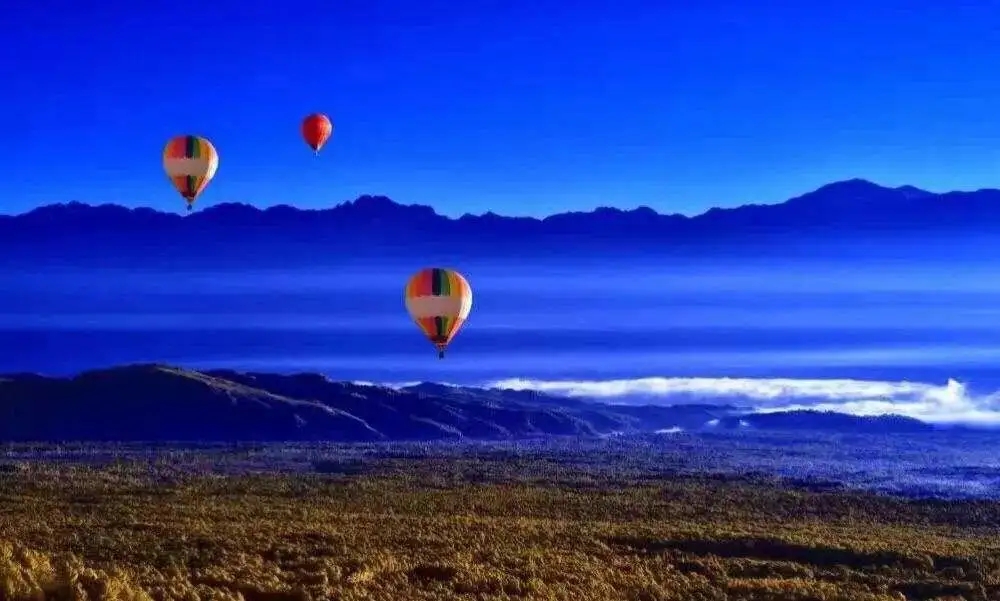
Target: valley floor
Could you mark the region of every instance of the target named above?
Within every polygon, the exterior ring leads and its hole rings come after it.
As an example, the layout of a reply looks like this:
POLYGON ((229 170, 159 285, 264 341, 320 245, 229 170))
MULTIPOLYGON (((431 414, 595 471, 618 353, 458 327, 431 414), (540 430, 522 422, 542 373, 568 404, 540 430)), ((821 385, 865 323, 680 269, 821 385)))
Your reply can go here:
MULTIPOLYGON (((272 472, 223 474, 177 469, 176 462, 122 460, 101 466, 39 460, 0 463, 0 600, 54 599, 303 601, 313 599, 388 601, 470 599, 683 601, 732 599, 858 601, 917 599, 1000 600, 1000 503, 988 501, 909 501, 858 493, 794 490, 769 483, 690 477, 668 479, 616 478, 553 465, 542 458, 501 462, 428 458, 380 460, 350 476, 328 465, 322 474, 272 472)), ((186 462, 213 461, 192 453, 186 462)))

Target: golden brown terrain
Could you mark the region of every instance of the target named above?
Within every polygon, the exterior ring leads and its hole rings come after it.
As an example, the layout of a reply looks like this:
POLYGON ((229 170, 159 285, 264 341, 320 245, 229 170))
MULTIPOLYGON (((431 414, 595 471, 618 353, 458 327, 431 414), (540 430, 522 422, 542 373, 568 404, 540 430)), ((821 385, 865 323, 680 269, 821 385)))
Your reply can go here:
POLYGON ((125 462, 99 467, 30 461, 0 465, 0 599, 106 599, 387 600, 514 599, 687 601, 724 599, 865 601, 913 599, 1000 600, 1000 504, 991 502, 919 502, 840 492, 813 492, 717 479, 637 480, 601 478, 552 466, 427 459, 416 461, 386 460, 375 471, 351 476, 273 473, 233 475, 191 474, 150 463, 125 462))

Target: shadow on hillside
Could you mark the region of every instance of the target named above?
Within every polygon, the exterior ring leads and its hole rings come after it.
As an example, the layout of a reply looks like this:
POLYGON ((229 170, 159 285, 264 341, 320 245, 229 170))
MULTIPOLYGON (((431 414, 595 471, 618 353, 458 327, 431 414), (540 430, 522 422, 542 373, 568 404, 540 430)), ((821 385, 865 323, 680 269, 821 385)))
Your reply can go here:
POLYGON ((674 551, 702 556, 713 555, 724 558, 740 558, 790 562, 810 564, 817 567, 829 567, 842 566, 857 570, 887 566, 906 569, 924 569, 933 568, 933 561, 926 557, 916 557, 893 551, 882 551, 875 554, 823 546, 810 546, 762 537, 746 537, 718 540, 701 540, 679 539, 658 540, 633 537, 614 537, 606 540, 609 544, 625 547, 637 552, 653 554, 674 551))
POLYGON ((351 460, 342 461, 340 460, 313 460, 311 463, 313 471, 317 474, 343 476, 357 476, 372 473, 376 471, 375 466, 361 461, 351 460))

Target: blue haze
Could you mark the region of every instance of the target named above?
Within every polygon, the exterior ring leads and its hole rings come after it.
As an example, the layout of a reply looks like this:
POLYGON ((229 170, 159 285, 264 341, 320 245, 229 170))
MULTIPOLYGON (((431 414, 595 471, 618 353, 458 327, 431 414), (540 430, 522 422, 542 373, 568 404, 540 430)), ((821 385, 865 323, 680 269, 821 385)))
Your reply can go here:
POLYGON ((444 361, 439 361, 402 309, 401 286, 410 268, 384 265, 338 270, 245 271, 168 273, 114 270, 6 272, 0 280, 0 371, 70 372, 125 362, 165 361, 194 366, 286 371, 317 370, 338 378, 383 381, 431 380, 473 384, 514 377, 541 379, 611 379, 655 376, 694 377, 812 378, 824 377, 943 382, 952 377, 984 390, 1000 382, 1000 288, 989 265, 886 262, 864 266, 848 260, 663 260, 646 264, 537 266, 526 275, 519 265, 494 263, 465 266, 476 292, 473 314, 444 361))

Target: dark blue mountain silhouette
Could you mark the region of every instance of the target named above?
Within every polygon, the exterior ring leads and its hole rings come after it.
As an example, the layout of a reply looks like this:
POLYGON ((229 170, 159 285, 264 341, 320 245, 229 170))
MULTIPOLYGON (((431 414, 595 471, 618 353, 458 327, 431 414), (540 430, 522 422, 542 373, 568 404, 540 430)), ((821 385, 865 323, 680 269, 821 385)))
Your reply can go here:
POLYGON ((506 217, 491 213, 454 219, 439 215, 429 206, 401 205, 381 196, 366 196, 325 210, 303 210, 284 205, 263 209, 230 202, 185 215, 111 205, 55 204, 15 216, 0 216, 0 262, 23 265, 27 262, 98 264, 144 264, 161 260, 173 265, 184 262, 286 265, 298 261, 338 264, 347 257, 373 259, 412 256, 416 251, 429 260, 440 257, 628 255, 637 253, 746 252, 748 247, 796 252, 825 252, 834 248, 851 249, 889 239, 912 241, 915 253, 953 248, 953 239, 985 236, 1000 241, 1000 189, 936 194, 908 186, 889 188, 856 179, 831 184, 780 204, 713 209, 695 217, 658 213, 647 207, 628 210, 602 207, 593 211, 556 214, 543 219, 506 217))
POLYGON ((912 418, 896 415, 858 416, 828 411, 799 410, 761 413, 740 416, 732 415, 720 419, 720 426, 724 428, 738 428, 747 427, 768 430, 815 431, 829 431, 845 433, 915 433, 933 430, 934 426, 912 418))
POLYGON ((162 365, 132 365, 85 372, 68 379, 25 374, 0 375, 0 441, 381 441, 467 439, 512 439, 555 435, 591 437, 609 434, 650 433, 677 428, 689 431, 740 426, 741 421, 757 429, 863 433, 915 433, 933 428, 916 420, 895 416, 868 418, 832 413, 804 412, 749 414, 727 405, 623 406, 528 392, 422 384, 399 389, 332 381, 318 374, 243 373, 229 370, 197 371, 162 365))

